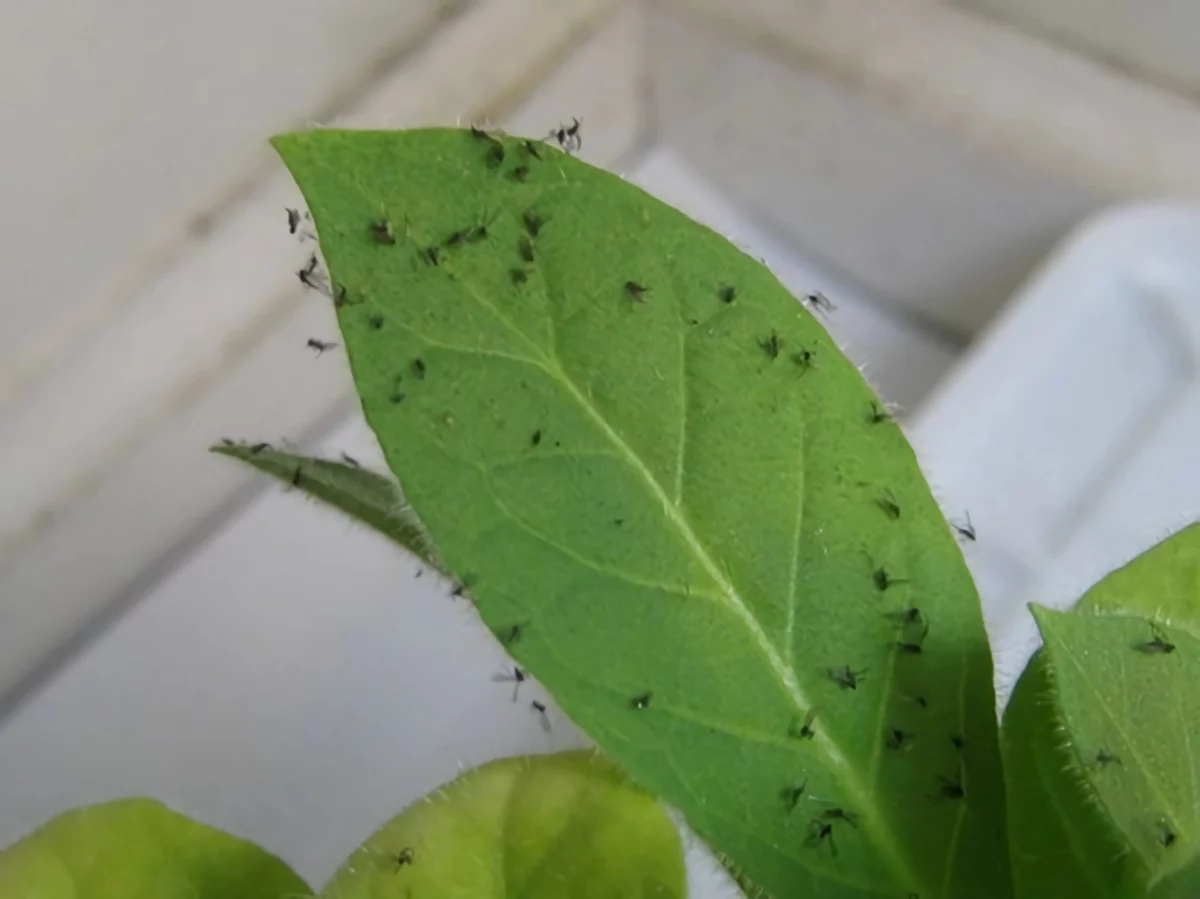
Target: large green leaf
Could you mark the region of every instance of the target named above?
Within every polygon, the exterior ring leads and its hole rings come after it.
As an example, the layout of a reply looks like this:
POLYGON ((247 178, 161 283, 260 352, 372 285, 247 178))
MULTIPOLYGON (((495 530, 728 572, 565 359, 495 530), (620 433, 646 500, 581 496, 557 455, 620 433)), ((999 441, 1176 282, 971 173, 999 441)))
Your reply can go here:
POLYGON ((402 132, 314 131, 274 140, 309 203, 332 279, 340 326, 364 412, 408 498, 453 573, 469 585, 481 615, 494 632, 523 634, 510 649, 554 695, 566 712, 646 786, 682 809, 695 829, 758 884, 779 896, 1003 896, 1008 893, 1003 802, 989 653, 973 583, 904 438, 817 320, 761 265, 717 235, 620 179, 539 143, 448 128, 402 132))
MULTIPOLYGON (((1043 657, 1053 686, 1052 695, 1078 770, 1085 772, 1089 794, 1118 831, 1126 871, 1137 869, 1143 876, 1142 891, 1183 880, 1194 886, 1200 855, 1200 757, 1193 748, 1200 746, 1200 638, 1142 616, 1056 612, 1035 607, 1035 616, 1044 641, 1043 657)), ((1194 896, 1194 892, 1167 892, 1161 895, 1194 896)))
POLYGON ((8 899, 300 899, 312 892, 283 862, 251 844, 174 812, 154 800, 126 799, 65 812, 0 854, 0 895, 8 899))
POLYGON ((661 803, 631 785, 617 767, 589 750, 550 755, 504 759, 473 769, 384 825, 355 851, 320 895, 329 899, 374 899, 378 897, 505 899, 685 899, 686 877, 679 835, 661 803))
POLYGON ((339 510, 382 534, 416 556, 432 568, 439 569, 432 545, 395 482, 389 478, 362 468, 355 460, 335 461, 298 455, 273 448, 264 443, 248 444, 227 442, 211 446, 210 451, 243 461, 318 500, 339 510))
MULTIPOLYGON (((1018 899, 1053 899, 1072 894, 1106 897, 1143 896, 1154 870, 1128 845, 1122 829, 1099 798, 1102 791, 1124 781, 1121 770, 1129 762, 1096 762, 1104 739, 1099 734, 1077 735, 1064 720, 1046 670, 1045 652, 1037 652, 1024 672, 1005 713, 1003 735, 1014 881, 1018 899)), ((1200 526, 1192 525, 1157 545, 1099 581, 1077 603, 1072 615, 1130 613, 1194 623, 1200 618, 1200 526)), ((1159 887, 1169 894, 1191 875, 1187 866, 1159 887)), ((1140 642, 1152 640, 1145 624, 1140 642)))

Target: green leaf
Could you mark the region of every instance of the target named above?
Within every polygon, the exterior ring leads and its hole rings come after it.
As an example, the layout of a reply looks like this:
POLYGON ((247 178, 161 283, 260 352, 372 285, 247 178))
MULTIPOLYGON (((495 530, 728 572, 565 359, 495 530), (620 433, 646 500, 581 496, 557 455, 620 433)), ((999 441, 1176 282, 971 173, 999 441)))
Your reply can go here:
POLYGON ((380 897, 503 899, 685 899, 686 880, 680 836, 660 802, 632 786, 618 768, 589 750, 551 755, 504 759, 473 769, 384 825, 353 853, 320 895, 329 899, 372 899, 380 897))
POLYGON ((510 649, 579 724, 641 783, 681 808, 694 828, 758 884, 780 897, 1001 896, 1008 894, 1003 802, 989 652, 973 582, 902 434, 817 320, 761 265, 709 230, 624 181, 543 144, 449 128, 401 132, 316 131, 279 137, 274 142, 308 200, 334 287, 339 322, 365 415, 422 523, 494 632, 522 634, 510 649))
POLYGON ((1034 607, 1034 614, 1044 640, 1044 657, 1053 687, 1053 697, 1078 769, 1085 774, 1088 792, 1118 831, 1127 869, 1135 866, 1143 872, 1145 889, 1153 888, 1192 865, 1200 866, 1200 758, 1192 747, 1200 748, 1200 640, 1186 631, 1138 615, 1064 613, 1034 607))
MULTIPOLYGON (((1009 826, 1015 888, 1018 899, 1057 899, 1065 895, 1118 897, 1143 896, 1152 872, 1126 843, 1126 838, 1097 798, 1097 783, 1113 781, 1112 762, 1095 765, 1098 737, 1080 743, 1064 723, 1046 669, 1044 651, 1037 652, 1023 674, 1005 712, 1002 736, 1008 794, 1009 826)), ((1073 615, 1130 612, 1196 622, 1200 612, 1200 527, 1193 524, 1111 573, 1086 592, 1074 608, 1073 615)), ((1184 869, 1160 886, 1168 896, 1193 869, 1184 869)))
POLYGON ((287 453, 263 444, 222 443, 210 447, 210 451, 240 460, 341 511, 377 531, 414 555, 435 570, 443 570, 435 560, 436 554, 424 530, 395 482, 391 479, 363 468, 355 462, 339 462, 287 453))
POLYGON ((160 803, 146 799, 127 799, 81 808, 64 813, 0 853, 0 896, 16 899, 274 899, 300 899, 312 892, 285 863, 250 843, 175 813, 160 803))

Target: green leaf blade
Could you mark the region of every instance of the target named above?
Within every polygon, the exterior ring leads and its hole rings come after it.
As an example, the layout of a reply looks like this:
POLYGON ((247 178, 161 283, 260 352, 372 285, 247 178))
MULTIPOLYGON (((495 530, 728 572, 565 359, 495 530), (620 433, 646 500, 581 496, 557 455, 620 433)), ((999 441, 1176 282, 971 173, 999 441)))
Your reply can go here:
POLYGON ((173 812, 159 802, 146 799, 124 799, 65 812, 0 854, 0 896, 39 899, 212 899, 296 899, 312 895, 306 884, 281 861, 251 844, 173 812))
POLYGON ((354 464, 299 455, 275 449, 265 444, 220 443, 209 448, 212 452, 242 461, 328 505, 333 507, 382 534, 434 569, 440 570, 432 545, 395 481, 354 464))
POLYGON ((779 897, 917 892, 923 897, 1005 895, 1003 806, 988 650, 971 578, 898 427, 870 417, 879 402, 822 328, 765 269, 721 238, 630 185, 540 144, 538 160, 518 140, 485 141, 455 129, 398 133, 325 131, 283 136, 274 142, 306 195, 333 279, 346 293, 337 313, 364 411, 407 495, 454 573, 469 583, 483 619, 496 633, 520 625, 525 636, 512 651, 552 692, 564 710, 639 780, 681 808, 698 831, 779 897), (836 807, 853 812, 858 826, 833 818, 837 856, 826 838, 811 839, 836 807), (395 246, 371 241, 368 223, 383 216, 395 225, 395 246), (941 778, 966 788, 966 802, 940 796, 941 778), (802 781, 805 799, 789 810, 780 792, 802 781), (918 737, 894 753, 885 744, 895 729, 918 737), (830 675, 847 667, 867 673, 850 688, 830 675), (812 740, 792 734, 815 708, 812 740), (895 618, 911 606, 922 610, 916 628, 895 618), (486 238, 455 239, 486 222, 486 238), (504 149, 503 165, 486 162, 495 145, 504 149))
POLYGON ((1052 673, 1055 701, 1079 765, 1094 796, 1121 836, 1123 845, 1146 868, 1149 887, 1200 859, 1200 755, 1200 692, 1193 688, 1200 679, 1200 639, 1183 630, 1153 623, 1151 619, 1133 615, 1062 613, 1036 608, 1034 614, 1045 642, 1044 655, 1052 673), (1145 647, 1171 646, 1171 652, 1145 647))
POLYGON ((331 899, 355 899, 380 896, 469 896, 485 899, 554 899, 565 895, 585 899, 686 899, 686 879, 681 842, 673 824, 658 800, 632 786, 616 766, 593 753, 584 751, 497 760, 468 772, 384 825, 355 851, 320 894, 331 899))

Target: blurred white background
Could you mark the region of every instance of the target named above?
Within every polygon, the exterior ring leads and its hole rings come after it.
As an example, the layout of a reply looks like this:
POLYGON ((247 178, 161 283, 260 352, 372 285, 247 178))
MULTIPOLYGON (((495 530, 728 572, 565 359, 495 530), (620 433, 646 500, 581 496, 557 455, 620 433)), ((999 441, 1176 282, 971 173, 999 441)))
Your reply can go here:
POLYGON ((167 5, 127 0, 10 0, 0 8, 1 147, 0 321, 9 337, 0 373, 0 845, 67 805, 142 792, 264 842, 317 883, 377 822, 458 770, 499 754, 569 745, 579 738, 560 717, 550 738, 490 678, 504 660, 467 614, 382 543, 204 450, 220 436, 290 441, 372 458, 339 356, 312 357, 304 341, 333 332, 331 311, 294 279, 305 252, 286 232, 283 210, 297 195, 264 144, 271 132, 317 124, 399 127, 480 119, 537 136, 573 116, 583 120, 584 158, 620 171, 762 255, 794 291, 823 288, 839 307, 828 326, 888 400, 897 402, 949 514, 970 513, 981 538, 969 551, 996 639, 1021 645, 1023 601, 1066 602, 1093 579, 1200 512, 1200 483, 1182 451, 1200 439, 1195 363, 1200 342, 1200 215, 1187 203, 1200 195, 1200 8, 1183 0, 961 0, 403 0, 263 0, 167 5), (1106 208, 1160 197, 1175 203, 1108 216, 1039 270, 1059 240, 1106 208))

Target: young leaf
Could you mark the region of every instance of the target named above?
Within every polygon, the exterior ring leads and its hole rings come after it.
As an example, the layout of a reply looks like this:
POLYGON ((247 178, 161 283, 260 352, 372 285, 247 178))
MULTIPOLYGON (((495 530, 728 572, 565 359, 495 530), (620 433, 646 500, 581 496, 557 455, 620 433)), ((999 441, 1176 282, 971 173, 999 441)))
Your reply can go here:
POLYGON ((1008 890, 991 662, 974 586, 905 439, 894 423, 870 414, 880 401, 814 318, 758 263, 715 234, 626 182, 545 145, 451 128, 400 132, 319 131, 280 136, 274 143, 305 194, 338 295, 337 314, 362 407, 390 466, 453 573, 470 584, 481 615, 492 629, 523 628, 511 651, 553 694, 565 711, 642 783, 680 808, 697 831, 776 897, 1005 896, 1008 890), (381 220, 390 224, 394 245, 371 239, 381 220))
POLYGON ((588 750, 551 755, 504 759, 473 769, 384 825, 351 855, 320 895, 329 899, 372 899, 376 897, 472 897, 476 899, 611 899, 685 899, 686 880, 680 836, 660 802, 632 786, 616 766, 588 750))
MULTIPOLYGON (((1014 883, 1017 899, 1052 899, 1073 894, 1117 898, 1142 896, 1152 873, 1139 856, 1129 850, 1124 837, 1097 798, 1096 779, 1112 784, 1114 760, 1096 762, 1100 746, 1077 743, 1064 728, 1047 673, 1044 651, 1037 652, 1022 676, 1004 715, 1003 739, 1014 883)), ((1082 596, 1072 614, 1132 612, 1184 622, 1200 622, 1200 526, 1192 524, 1105 577, 1082 596)), ((1141 642, 1154 639, 1147 634, 1141 642)))
POLYGON ((391 479, 349 463, 295 455, 260 444, 218 444, 210 447, 210 451, 243 461, 362 522, 398 544, 435 570, 441 570, 430 541, 395 482, 391 479))
POLYGON ((0 897, 40 899, 298 899, 313 893, 285 863, 250 843, 176 813, 154 800, 128 798, 65 812, 0 853, 0 897))
POLYGON ((1148 890, 1169 879, 1200 857, 1200 758, 1192 748, 1200 746, 1200 692, 1194 688, 1200 680, 1200 639, 1186 631, 1136 615, 1063 613, 1034 607, 1034 614, 1044 640, 1043 655, 1050 674, 1056 708, 1080 769, 1086 773, 1091 794, 1120 834, 1122 846, 1144 870, 1148 890))

